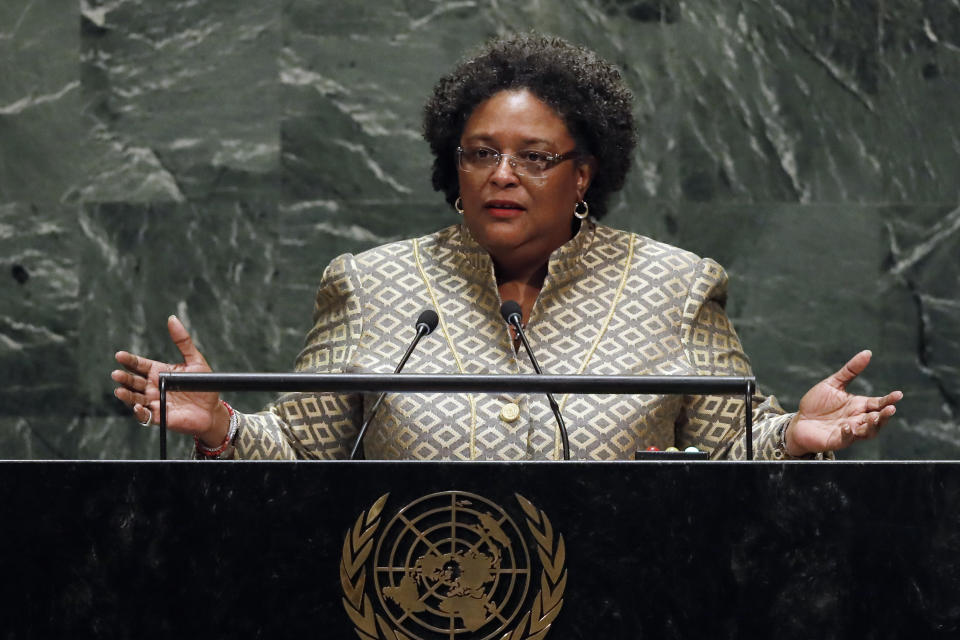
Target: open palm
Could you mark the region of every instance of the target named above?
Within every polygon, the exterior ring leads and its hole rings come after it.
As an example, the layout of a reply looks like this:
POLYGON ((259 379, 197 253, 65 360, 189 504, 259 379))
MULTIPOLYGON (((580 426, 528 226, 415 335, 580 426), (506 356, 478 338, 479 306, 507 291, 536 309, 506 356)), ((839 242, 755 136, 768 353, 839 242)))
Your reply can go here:
MULTIPOLYGON (((116 353, 116 360, 126 369, 113 371, 111 377, 119 385, 115 390, 115 396, 132 408, 139 420, 144 421, 150 417, 153 424, 158 424, 160 411, 158 376, 161 372, 205 373, 212 371, 206 360, 196 347, 183 325, 174 315, 167 320, 169 333, 184 359, 184 363, 172 364, 157 361, 123 351, 116 353)), ((167 394, 167 425, 170 429, 183 433, 200 436, 209 432, 213 426, 215 417, 220 406, 219 394, 208 392, 177 392, 167 394)))
POLYGON ((872 355, 870 351, 861 351, 839 370, 810 389, 801 399, 798 412, 788 430, 786 440, 788 454, 799 456, 809 453, 843 449, 857 440, 872 438, 896 411, 895 405, 903 396, 902 392, 894 391, 882 397, 859 396, 848 393, 845 389, 868 365, 872 355))

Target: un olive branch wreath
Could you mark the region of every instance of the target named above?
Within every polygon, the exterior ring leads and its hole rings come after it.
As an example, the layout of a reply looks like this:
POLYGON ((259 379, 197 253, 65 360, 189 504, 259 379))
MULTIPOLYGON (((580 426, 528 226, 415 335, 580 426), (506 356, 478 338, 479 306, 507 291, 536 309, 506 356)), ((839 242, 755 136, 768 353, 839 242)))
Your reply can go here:
POLYGON ((554 547, 554 533, 549 518, 521 495, 514 494, 527 517, 527 526, 536 540, 538 554, 544 569, 541 575, 541 588, 535 597, 532 609, 525 614, 516 628, 502 636, 501 640, 540 640, 545 637, 563 605, 562 597, 566 586, 567 573, 565 569, 565 546, 562 534, 558 535, 556 546, 554 547))
MULTIPOLYGON (((369 596, 365 594, 366 574, 365 564, 374 546, 373 536, 381 523, 380 516, 389 494, 380 497, 367 512, 361 514, 345 536, 340 566, 340 578, 344 596, 343 605, 361 640, 410 640, 401 631, 392 628, 382 616, 374 612, 369 596)), ((501 636, 501 640, 543 640, 562 607, 567 575, 565 568, 565 547, 562 535, 557 536, 557 543, 554 547, 554 534, 548 517, 522 496, 514 494, 527 516, 527 524, 538 545, 538 554, 544 569, 541 575, 541 589, 536 596, 531 610, 525 613, 517 627, 501 636)))
POLYGON ((342 601, 346 612, 353 622, 362 640, 380 640, 376 629, 378 620, 383 627, 382 618, 375 614, 369 598, 365 593, 366 573, 365 563, 373 548, 373 536, 380 524, 380 516, 389 494, 383 494, 366 513, 361 513, 351 530, 345 536, 340 566, 340 576, 344 597, 342 601))

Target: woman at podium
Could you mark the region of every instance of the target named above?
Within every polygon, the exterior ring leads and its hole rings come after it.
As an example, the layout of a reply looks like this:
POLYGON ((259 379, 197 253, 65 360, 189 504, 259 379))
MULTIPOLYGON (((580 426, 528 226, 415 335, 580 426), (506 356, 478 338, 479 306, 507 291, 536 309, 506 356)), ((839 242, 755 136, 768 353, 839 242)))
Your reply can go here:
MULTIPOLYGON (((522 327, 545 373, 557 374, 630 375, 751 375, 749 363, 725 310, 728 277, 718 263, 661 242, 601 225, 611 195, 623 186, 635 146, 632 98, 617 70, 590 51, 556 39, 529 34, 493 41, 439 80, 424 110, 424 136, 434 155, 432 183, 461 218, 459 223, 424 237, 388 244, 359 254, 338 256, 326 269, 316 297, 314 325, 296 362, 297 372, 391 373, 411 340, 414 320, 423 309, 436 310, 439 327, 413 353, 404 371, 420 373, 533 374, 527 355, 498 310, 504 300, 519 302, 522 327)), ((550 406, 540 394, 388 394, 373 419, 364 446, 367 459, 519 460, 560 458, 560 441, 550 406)), ((300 393, 283 395, 260 413, 235 412, 214 393, 173 393, 168 396, 168 427, 195 437, 198 458, 346 458, 376 398, 364 394, 300 393)), ((743 458, 744 400, 738 397, 571 395, 556 398, 568 426, 572 459, 629 460, 638 449, 694 446, 716 458, 743 458)), ((844 389, 869 363, 871 352, 863 351, 805 394, 796 413, 786 413, 772 396, 755 398, 753 420, 757 459, 818 458, 874 435, 895 412, 899 390, 880 397, 855 396, 844 389)), ((122 351, 115 356, 124 369, 113 372, 117 395, 144 425, 159 421, 158 372, 170 370, 196 372, 211 370, 179 320, 171 316, 167 327, 185 362, 172 365, 122 351)))

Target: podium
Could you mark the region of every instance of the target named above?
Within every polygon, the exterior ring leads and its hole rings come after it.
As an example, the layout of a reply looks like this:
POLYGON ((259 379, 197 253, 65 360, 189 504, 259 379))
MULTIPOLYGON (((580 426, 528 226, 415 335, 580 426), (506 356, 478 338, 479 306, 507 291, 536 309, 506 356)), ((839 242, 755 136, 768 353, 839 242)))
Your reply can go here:
POLYGON ((366 462, 181 462, 0 462, 0 504, 4 505, 0 553, 3 638, 90 636, 110 638, 199 637, 340 638, 549 638, 555 640, 665 638, 858 638, 957 637, 960 626, 960 467, 955 463, 528 462, 524 463, 366 462))

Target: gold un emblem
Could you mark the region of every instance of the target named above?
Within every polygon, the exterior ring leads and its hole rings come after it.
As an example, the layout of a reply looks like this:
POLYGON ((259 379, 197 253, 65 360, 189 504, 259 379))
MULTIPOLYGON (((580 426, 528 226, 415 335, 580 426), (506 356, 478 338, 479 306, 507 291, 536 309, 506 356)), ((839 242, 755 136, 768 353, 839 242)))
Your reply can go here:
POLYGON ((355 523, 345 536, 340 571, 344 606, 362 640, 542 640, 561 609, 567 577, 563 536, 554 533, 547 515, 517 493, 515 497, 525 516, 526 529, 535 543, 535 553, 542 568, 536 581, 525 533, 502 507, 479 495, 459 491, 445 491, 424 496, 406 505, 383 527, 383 510, 390 494, 382 495, 355 523), (376 607, 367 590, 375 592, 376 607), (539 584, 539 591, 531 598, 530 593, 539 584))

